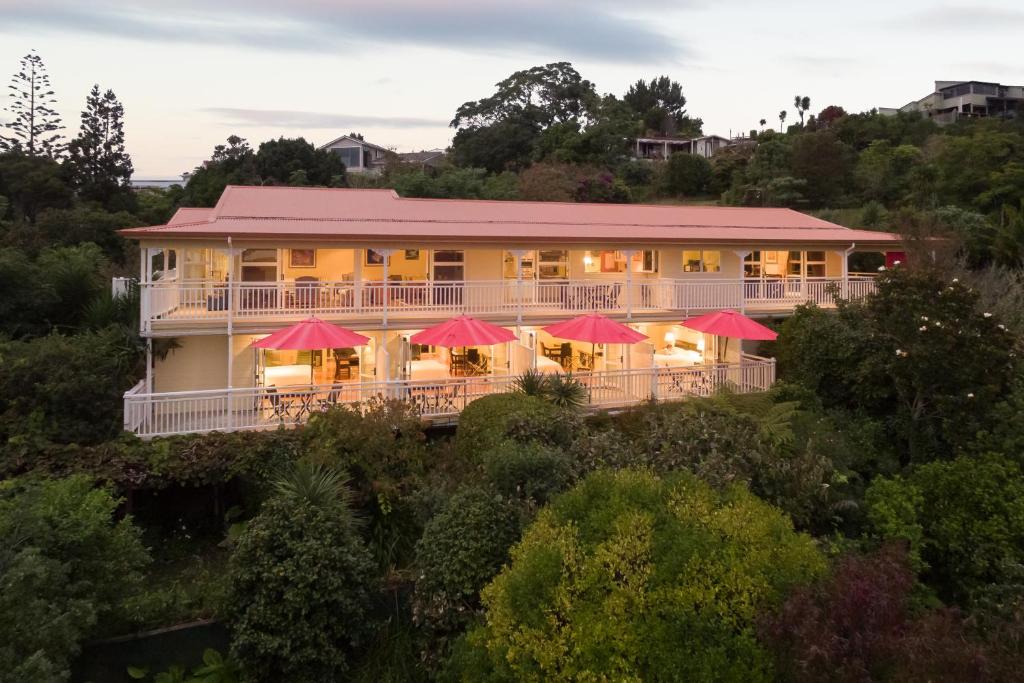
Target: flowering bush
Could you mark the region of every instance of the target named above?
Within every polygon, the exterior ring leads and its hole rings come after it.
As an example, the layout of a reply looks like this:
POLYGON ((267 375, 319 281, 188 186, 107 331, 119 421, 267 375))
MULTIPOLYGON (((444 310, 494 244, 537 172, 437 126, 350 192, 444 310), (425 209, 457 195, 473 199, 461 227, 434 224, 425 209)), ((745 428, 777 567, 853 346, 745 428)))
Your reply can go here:
POLYGON ((977 311, 978 295, 959 280, 946 281, 938 272, 897 267, 881 273, 876 279, 877 293, 855 302, 843 303, 835 314, 810 306, 802 307, 783 324, 777 346, 780 377, 812 388, 828 407, 841 407, 886 420, 891 436, 905 454, 904 462, 929 460, 951 448, 964 445, 990 423, 990 409, 1006 394, 1013 372, 1013 337, 994 316, 977 311))

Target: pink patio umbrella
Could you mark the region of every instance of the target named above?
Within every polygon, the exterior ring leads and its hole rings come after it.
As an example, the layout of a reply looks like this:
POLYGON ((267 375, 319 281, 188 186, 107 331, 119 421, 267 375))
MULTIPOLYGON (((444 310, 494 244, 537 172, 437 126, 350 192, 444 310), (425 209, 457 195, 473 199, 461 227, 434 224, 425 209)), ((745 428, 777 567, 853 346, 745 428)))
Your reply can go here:
MULTIPOLYGON (((268 349, 305 350, 362 346, 370 342, 369 338, 341 327, 325 322, 314 316, 288 327, 282 329, 254 342, 250 346, 254 348, 268 349)), ((310 363, 310 381, 313 382, 313 365, 311 356, 310 363)))
POLYGON ((631 344, 646 340, 647 336, 623 324, 597 313, 591 313, 541 328, 555 337, 579 341, 589 341, 592 345, 592 359, 594 355, 596 343, 608 343, 631 344))
POLYGON ((516 335, 508 329, 464 315, 460 315, 443 323, 416 333, 409 338, 411 343, 444 347, 448 348, 498 344, 516 340, 516 335))
POLYGON ((683 320, 682 325, 694 330, 728 338, 733 338, 755 340, 775 340, 779 335, 767 327, 734 310, 723 310, 683 320))
POLYGON ((410 342, 418 344, 447 347, 452 347, 476 345, 489 345, 508 342, 516 339, 516 334, 502 327, 464 315, 460 315, 443 323, 421 331, 411 336, 410 342))

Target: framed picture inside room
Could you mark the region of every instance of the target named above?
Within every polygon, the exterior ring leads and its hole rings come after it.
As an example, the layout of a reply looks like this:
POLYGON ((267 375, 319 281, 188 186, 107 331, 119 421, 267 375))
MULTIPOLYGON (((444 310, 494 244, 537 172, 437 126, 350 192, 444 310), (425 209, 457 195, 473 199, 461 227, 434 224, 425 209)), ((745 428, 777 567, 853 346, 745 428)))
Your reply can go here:
POLYGON ((385 257, 383 253, 372 249, 365 249, 365 266, 379 266, 385 264, 385 257))
POLYGON ((289 252, 289 267, 294 268, 316 268, 316 249, 291 249, 289 252))
POLYGON ((419 259, 420 251, 419 249, 404 249, 404 256, 405 260, 410 261, 414 261, 419 259))

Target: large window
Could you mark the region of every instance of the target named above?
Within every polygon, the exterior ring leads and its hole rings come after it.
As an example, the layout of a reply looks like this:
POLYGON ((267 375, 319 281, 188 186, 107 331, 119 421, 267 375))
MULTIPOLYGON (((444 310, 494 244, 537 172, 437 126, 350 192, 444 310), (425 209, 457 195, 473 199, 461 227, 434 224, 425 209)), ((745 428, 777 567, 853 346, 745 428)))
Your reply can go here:
POLYGON ((461 250, 435 250, 433 254, 433 277, 434 281, 448 282, 464 280, 464 252, 461 250))
MULTIPOLYGON (((569 256, 566 250, 529 250, 524 252, 521 261, 522 278, 526 280, 539 279, 566 279, 568 275, 568 266, 569 256)), ((505 252, 503 259, 503 276, 507 279, 516 279, 515 256, 510 252, 505 252)))
MULTIPOLYGON (((584 272, 589 273, 622 273, 627 271, 626 251, 608 251, 585 251, 584 256, 584 272)), ((632 272, 658 272, 658 252, 654 250, 643 250, 632 253, 632 272)))
POLYGON ((763 272, 762 268, 761 255, 761 251, 753 251, 746 256, 744 260, 744 277, 762 277, 763 272))
POLYGON ((717 250, 684 250, 682 253, 682 262, 683 272, 714 272, 716 273, 721 271, 721 252, 717 250))
POLYGON ((360 162, 361 154, 361 148, 357 147, 347 147, 343 148, 335 148, 330 150, 340 157, 346 168, 357 168, 361 166, 360 162))
POLYGON ((825 277, 826 273, 826 255, 824 251, 789 251, 788 258, 787 274, 792 277, 825 277))

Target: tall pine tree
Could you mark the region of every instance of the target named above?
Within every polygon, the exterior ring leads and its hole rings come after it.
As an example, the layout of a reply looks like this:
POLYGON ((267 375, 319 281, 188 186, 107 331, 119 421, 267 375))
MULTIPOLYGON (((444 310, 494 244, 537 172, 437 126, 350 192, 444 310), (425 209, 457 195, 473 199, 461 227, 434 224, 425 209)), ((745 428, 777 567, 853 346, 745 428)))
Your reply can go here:
POLYGON ((12 151, 24 153, 30 156, 44 156, 56 159, 63 154, 65 147, 63 137, 58 131, 63 129, 61 118, 53 107, 57 103, 43 61, 33 50, 20 61, 20 71, 12 76, 8 95, 13 101, 4 109, 12 115, 14 120, 2 125, 10 132, 6 135, 0 135, 0 151, 12 151))
POLYGON ((130 180, 133 170, 132 161, 125 148, 123 127, 124 109, 113 91, 109 89, 101 95, 99 85, 94 85, 86 100, 86 106, 81 115, 80 134, 69 144, 69 165, 71 169, 73 182, 80 197, 99 202, 110 208, 125 208, 121 206, 112 207, 114 200, 130 193, 130 180))

